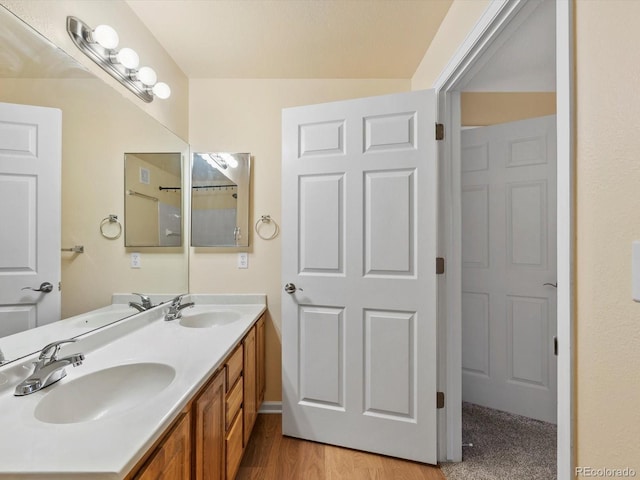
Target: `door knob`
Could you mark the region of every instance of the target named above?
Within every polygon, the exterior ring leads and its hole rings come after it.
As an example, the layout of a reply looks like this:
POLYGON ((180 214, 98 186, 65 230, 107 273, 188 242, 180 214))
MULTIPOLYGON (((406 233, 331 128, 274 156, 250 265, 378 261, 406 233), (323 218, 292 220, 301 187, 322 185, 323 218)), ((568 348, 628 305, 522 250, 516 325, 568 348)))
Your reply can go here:
POLYGON ((31 290, 36 292, 49 293, 53 290, 53 285, 49 282, 43 282, 38 289, 36 289, 32 287, 24 287, 20 290, 31 290))
POLYGON ((550 286, 554 288, 557 288, 557 283, 544 283, 543 286, 550 286))
POLYGON ((304 290, 302 288, 298 288, 292 283, 287 283, 284 288, 284 291, 289 294, 292 294, 296 292, 297 290, 302 291, 304 290))

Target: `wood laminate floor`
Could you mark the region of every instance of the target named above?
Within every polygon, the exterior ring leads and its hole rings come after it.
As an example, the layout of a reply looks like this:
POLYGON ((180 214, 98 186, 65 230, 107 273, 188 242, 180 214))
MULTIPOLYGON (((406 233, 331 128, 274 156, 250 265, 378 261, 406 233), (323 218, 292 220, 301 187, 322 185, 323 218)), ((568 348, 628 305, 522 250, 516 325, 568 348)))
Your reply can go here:
POLYGON ((281 414, 260 414, 257 420, 249 443, 246 449, 236 480, 425 480, 446 480, 439 468, 408 461, 282 436, 281 430, 281 414))

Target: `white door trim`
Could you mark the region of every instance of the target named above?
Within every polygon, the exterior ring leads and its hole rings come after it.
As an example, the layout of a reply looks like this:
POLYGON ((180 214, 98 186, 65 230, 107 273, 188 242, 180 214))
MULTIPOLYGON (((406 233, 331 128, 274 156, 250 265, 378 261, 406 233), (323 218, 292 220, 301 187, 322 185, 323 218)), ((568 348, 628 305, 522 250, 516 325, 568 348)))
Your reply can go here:
MULTIPOLYGON (((443 315, 440 335, 447 338, 444 347, 446 364, 439 372, 446 393, 445 424, 439 427, 440 445, 446 445, 446 450, 439 453, 439 461, 462 461, 461 434, 461 219, 460 196, 460 95, 465 79, 470 77, 503 39, 502 34, 517 25, 513 20, 522 9, 538 3, 525 0, 494 0, 433 85, 439 95, 439 117, 445 125, 445 140, 441 150, 441 165, 445 165, 442 199, 444 206, 445 254, 447 259, 446 292, 446 305, 440 309, 443 315)), ((575 422, 573 381, 574 375, 574 214, 574 168, 573 41, 573 2, 569 0, 556 0, 556 108, 558 135, 557 152, 557 200, 558 228, 557 232, 558 284, 558 418, 557 463, 558 480, 569 480, 573 478, 574 456, 574 426, 575 422)))

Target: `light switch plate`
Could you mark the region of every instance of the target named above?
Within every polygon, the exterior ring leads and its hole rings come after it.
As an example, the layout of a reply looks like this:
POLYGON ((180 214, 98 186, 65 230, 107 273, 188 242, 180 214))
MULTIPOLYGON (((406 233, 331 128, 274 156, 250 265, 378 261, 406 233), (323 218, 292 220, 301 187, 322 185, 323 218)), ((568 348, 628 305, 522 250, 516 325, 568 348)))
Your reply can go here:
POLYGON ((247 269, 248 267, 248 255, 246 252, 242 252, 238 254, 237 261, 238 265, 237 265, 239 269, 247 269))
POLYGON ((137 252, 133 252, 135 253, 131 253, 130 260, 130 264, 131 268, 141 268, 141 254, 137 252))

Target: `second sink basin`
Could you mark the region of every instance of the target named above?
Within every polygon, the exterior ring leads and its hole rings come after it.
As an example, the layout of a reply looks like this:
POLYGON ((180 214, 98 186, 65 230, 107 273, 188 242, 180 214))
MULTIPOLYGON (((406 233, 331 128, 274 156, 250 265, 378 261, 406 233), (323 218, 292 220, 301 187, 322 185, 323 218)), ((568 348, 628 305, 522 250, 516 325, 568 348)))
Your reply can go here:
POLYGON ((118 320, 123 319, 138 312, 134 309, 125 305, 113 305, 107 308, 85 314, 79 315, 69 322, 76 327, 91 329, 107 325, 118 320))
POLYGON ((192 312, 185 312, 180 320, 180 325, 190 328, 205 328, 224 325, 233 323, 241 319, 244 314, 239 311, 231 309, 209 309, 203 310, 196 310, 192 312))
POLYGON ((149 400, 164 389, 173 381, 176 372, 172 366, 159 363, 135 363, 112 367, 85 375, 66 383, 58 383, 46 388, 50 390, 39 402, 34 413, 36 418, 44 423, 63 424, 86 422, 108 417, 135 407, 149 400))

